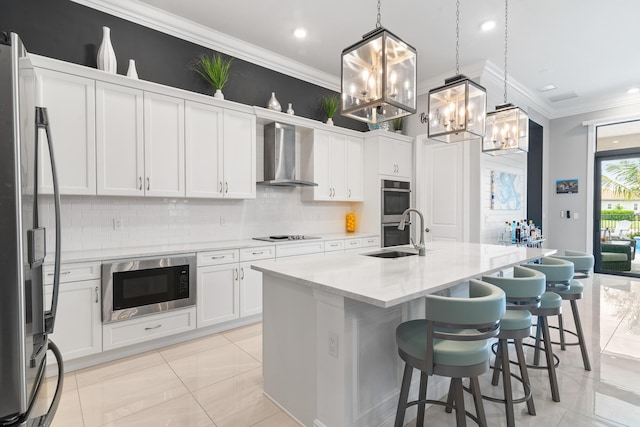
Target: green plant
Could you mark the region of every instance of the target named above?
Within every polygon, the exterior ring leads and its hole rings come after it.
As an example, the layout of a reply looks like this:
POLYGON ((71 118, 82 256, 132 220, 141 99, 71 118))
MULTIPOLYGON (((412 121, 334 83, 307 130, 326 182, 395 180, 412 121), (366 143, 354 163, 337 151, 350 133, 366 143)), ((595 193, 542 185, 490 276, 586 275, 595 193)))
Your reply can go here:
POLYGON ((335 94, 333 95, 325 96, 321 98, 321 107, 323 111, 327 116, 328 118, 332 119, 339 107, 340 103, 340 99, 339 95, 335 94))
POLYGON ((404 120, 403 117, 399 117, 394 119, 393 118, 392 125, 393 123, 393 128, 395 131, 402 130, 403 128, 403 124, 404 120))
POLYGON ((193 66, 192 69, 202 76, 206 81, 218 90, 220 90, 225 86, 229 79, 229 70, 233 60, 232 58, 228 59, 224 59, 222 55, 216 53, 210 55, 204 54, 200 55, 193 66))

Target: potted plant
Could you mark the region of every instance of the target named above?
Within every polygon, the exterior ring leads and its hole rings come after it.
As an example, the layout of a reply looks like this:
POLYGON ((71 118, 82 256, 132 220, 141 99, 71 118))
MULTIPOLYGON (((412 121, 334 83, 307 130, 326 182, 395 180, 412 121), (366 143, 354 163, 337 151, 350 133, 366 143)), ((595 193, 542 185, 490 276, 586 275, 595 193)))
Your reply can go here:
POLYGON ((324 113, 326 114, 327 118, 326 124, 333 125, 333 121, 332 118, 338 110, 340 103, 340 99, 339 95, 335 94, 333 95, 325 96, 321 98, 321 107, 324 113))
POLYGON ((400 117, 393 119, 392 123, 393 127, 393 130, 397 133, 402 133, 403 125, 404 120, 403 117, 400 117))
POLYGON ((233 58, 225 59, 221 54, 215 53, 210 55, 204 54, 200 55, 192 68, 195 71, 199 74, 210 84, 216 89, 214 96, 216 98, 225 99, 221 89, 225 86, 229 79, 229 71, 233 58))

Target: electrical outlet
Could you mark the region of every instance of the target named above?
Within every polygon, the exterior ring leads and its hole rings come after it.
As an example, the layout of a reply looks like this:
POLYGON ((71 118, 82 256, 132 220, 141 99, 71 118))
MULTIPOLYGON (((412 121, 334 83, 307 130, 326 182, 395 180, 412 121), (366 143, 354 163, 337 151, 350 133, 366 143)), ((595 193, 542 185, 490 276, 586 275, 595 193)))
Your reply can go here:
POLYGON ((329 342, 328 351, 329 355, 338 358, 339 352, 339 342, 338 335, 334 332, 329 332, 329 342))
POLYGON ((122 219, 118 218, 113 218, 112 220, 113 226, 113 230, 121 230, 122 228, 122 219))
POLYGON ((579 214, 576 212, 574 212, 573 217, 574 219, 578 220, 579 218, 579 214))
POLYGON ((220 225, 223 226, 226 224, 226 220, 224 216, 220 216, 219 221, 220 225))
POLYGON ((565 212, 563 209, 560 214, 561 219, 562 218, 565 218, 565 212))

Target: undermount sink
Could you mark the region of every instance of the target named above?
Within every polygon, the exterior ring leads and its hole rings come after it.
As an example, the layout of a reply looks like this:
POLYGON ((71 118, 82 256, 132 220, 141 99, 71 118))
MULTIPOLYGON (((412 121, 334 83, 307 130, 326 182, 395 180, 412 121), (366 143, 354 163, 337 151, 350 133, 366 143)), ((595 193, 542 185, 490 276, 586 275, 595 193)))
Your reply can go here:
POLYGON ((363 254, 363 255, 381 258, 397 258, 417 255, 417 253, 393 250, 382 250, 377 252, 367 253, 363 254))

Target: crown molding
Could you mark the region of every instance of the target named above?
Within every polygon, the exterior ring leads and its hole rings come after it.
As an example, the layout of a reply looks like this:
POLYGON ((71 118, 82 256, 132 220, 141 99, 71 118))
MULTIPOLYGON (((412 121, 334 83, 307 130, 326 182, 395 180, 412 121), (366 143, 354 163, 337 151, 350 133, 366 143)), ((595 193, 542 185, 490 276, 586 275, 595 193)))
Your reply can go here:
POLYGON ((340 92, 340 77, 321 71, 262 48, 201 25, 191 21, 135 0, 71 0, 82 5, 170 35, 234 57, 281 73, 337 92, 340 92))

